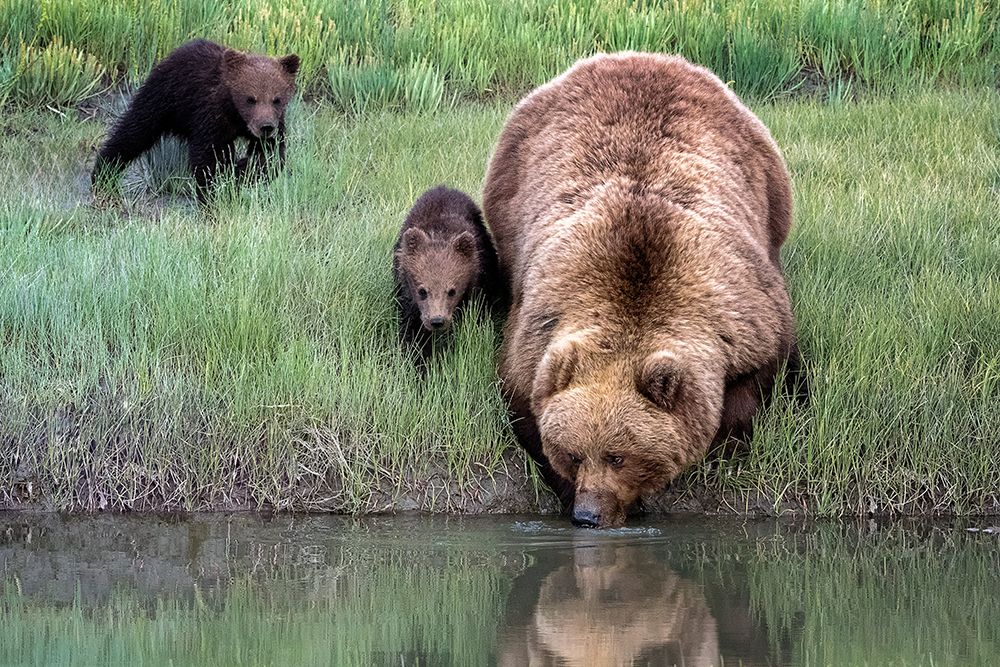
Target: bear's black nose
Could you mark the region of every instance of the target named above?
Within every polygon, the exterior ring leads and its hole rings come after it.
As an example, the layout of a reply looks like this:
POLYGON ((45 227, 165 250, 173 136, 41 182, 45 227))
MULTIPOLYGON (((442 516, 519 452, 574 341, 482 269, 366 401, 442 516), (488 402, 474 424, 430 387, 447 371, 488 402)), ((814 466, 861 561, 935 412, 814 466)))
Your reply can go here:
POLYGON ((580 527, 595 528, 599 527, 600 523, 600 515, 591 510, 583 508, 575 508, 573 513, 572 520, 573 524, 580 527))
POLYGON ((439 317, 434 317, 429 320, 429 323, 432 328, 437 329, 441 328, 444 325, 445 321, 443 317, 437 316, 439 317))
POLYGON ((275 130, 274 125, 270 124, 264 124, 260 126, 259 130, 262 137, 266 137, 270 135, 275 130))

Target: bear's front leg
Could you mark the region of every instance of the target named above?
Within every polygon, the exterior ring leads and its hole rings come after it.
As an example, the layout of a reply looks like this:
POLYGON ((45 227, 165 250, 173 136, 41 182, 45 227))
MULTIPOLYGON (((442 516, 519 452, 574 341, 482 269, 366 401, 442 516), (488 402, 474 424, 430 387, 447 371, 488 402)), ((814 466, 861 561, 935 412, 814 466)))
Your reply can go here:
POLYGON ((285 142, 283 132, 274 140, 257 138, 251 139, 248 143, 246 155, 240 159, 236 166, 236 174, 240 182, 250 183, 268 175, 268 160, 270 156, 277 155, 278 167, 284 166, 285 142))
POLYGON ((192 138, 189 148, 189 158, 196 180, 196 195, 200 204, 205 204, 215 181, 218 169, 232 166, 234 159, 234 147, 232 142, 219 144, 192 138))

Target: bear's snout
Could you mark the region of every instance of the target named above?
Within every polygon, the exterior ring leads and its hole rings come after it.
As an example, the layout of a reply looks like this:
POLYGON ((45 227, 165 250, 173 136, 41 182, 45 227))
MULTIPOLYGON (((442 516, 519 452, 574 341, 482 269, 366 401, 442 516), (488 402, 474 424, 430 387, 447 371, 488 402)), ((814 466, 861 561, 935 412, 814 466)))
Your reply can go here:
POLYGON ((571 520, 575 526, 589 528, 604 528, 617 527, 624 524, 625 516, 616 498, 606 492, 586 490, 581 490, 576 493, 571 520))
POLYGON ((261 139, 267 139, 273 137, 276 132, 277 126, 274 120, 270 119, 264 119, 248 124, 252 134, 261 139))
POLYGON ((572 523, 579 527, 596 528, 600 526, 600 514, 596 512, 591 508, 581 507, 575 505, 572 518, 572 523))
POLYGON ((432 332, 442 332, 448 330, 451 324, 451 318, 443 315, 436 315, 434 316, 423 318, 423 324, 425 329, 432 332))

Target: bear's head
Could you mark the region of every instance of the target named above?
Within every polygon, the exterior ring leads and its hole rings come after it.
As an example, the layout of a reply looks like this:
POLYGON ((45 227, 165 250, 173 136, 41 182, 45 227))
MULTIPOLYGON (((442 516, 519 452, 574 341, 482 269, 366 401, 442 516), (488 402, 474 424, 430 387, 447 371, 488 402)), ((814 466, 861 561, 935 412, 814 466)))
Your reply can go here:
POLYGON ((480 258, 477 244, 473 235, 467 231, 445 238, 429 235, 420 228, 410 227, 403 234, 398 252, 398 260, 406 279, 406 285, 412 299, 418 306, 423 327, 429 331, 445 331, 451 324, 455 309, 469 291, 480 268, 480 258))
POLYGON ((699 348, 681 341, 663 341, 662 346, 635 353, 622 352, 614 340, 597 330, 581 331, 559 338, 549 346, 538 369, 532 391, 532 408, 536 415, 545 455, 556 472, 575 485, 574 524, 590 527, 614 527, 624 523, 628 509, 643 495, 660 489, 690 465, 703 458, 720 424, 726 374, 713 350, 699 348))
POLYGON ((634 194, 626 187, 615 187, 565 218, 536 251, 546 259, 526 275, 532 298, 524 331, 545 342, 531 366, 530 407, 538 427, 544 453, 555 472, 575 486, 573 517, 575 524, 599 528, 622 525, 630 507, 642 496, 661 490, 681 472, 705 457, 722 423, 727 382, 753 372, 776 358, 793 327, 782 276, 758 246, 723 223, 714 227, 699 216, 654 194, 634 194))
POLYGON ((267 138, 275 135, 282 125, 287 104, 295 91, 295 80, 300 64, 299 56, 292 54, 279 58, 249 54, 227 49, 223 56, 223 81, 239 114, 254 137, 267 138))

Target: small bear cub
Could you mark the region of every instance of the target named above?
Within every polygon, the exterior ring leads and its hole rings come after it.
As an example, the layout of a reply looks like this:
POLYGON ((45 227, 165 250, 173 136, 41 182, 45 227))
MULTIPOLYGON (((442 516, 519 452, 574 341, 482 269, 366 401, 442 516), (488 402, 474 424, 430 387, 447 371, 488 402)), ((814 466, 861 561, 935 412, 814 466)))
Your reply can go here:
POLYGON ((268 153, 276 152, 280 167, 285 158, 285 110, 296 89, 295 80, 300 64, 299 56, 292 54, 279 58, 243 53, 203 39, 198 39, 180 46, 155 66, 108 137, 97 156, 92 177, 95 186, 106 184, 119 175, 127 165, 153 146, 164 134, 177 136, 188 141, 189 160, 196 179, 198 200, 204 204, 219 168, 234 165, 241 181, 265 174, 268 153), (248 140, 247 154, 237 162, 234 142, 241 138, 248 140))
POLYGON ((470 197, 461 191, 439 186, 429 190, 418 198, 405 220, 394 250, 393 267, 400 320, 400 337, 406 343, 415 345, 424 362, 431 353, 434 333, 447 331, 470 298, 481 293, 488 307, 497 308, 503 299, 497 255, 491 238, 483 222, 480 209, 470 197))

